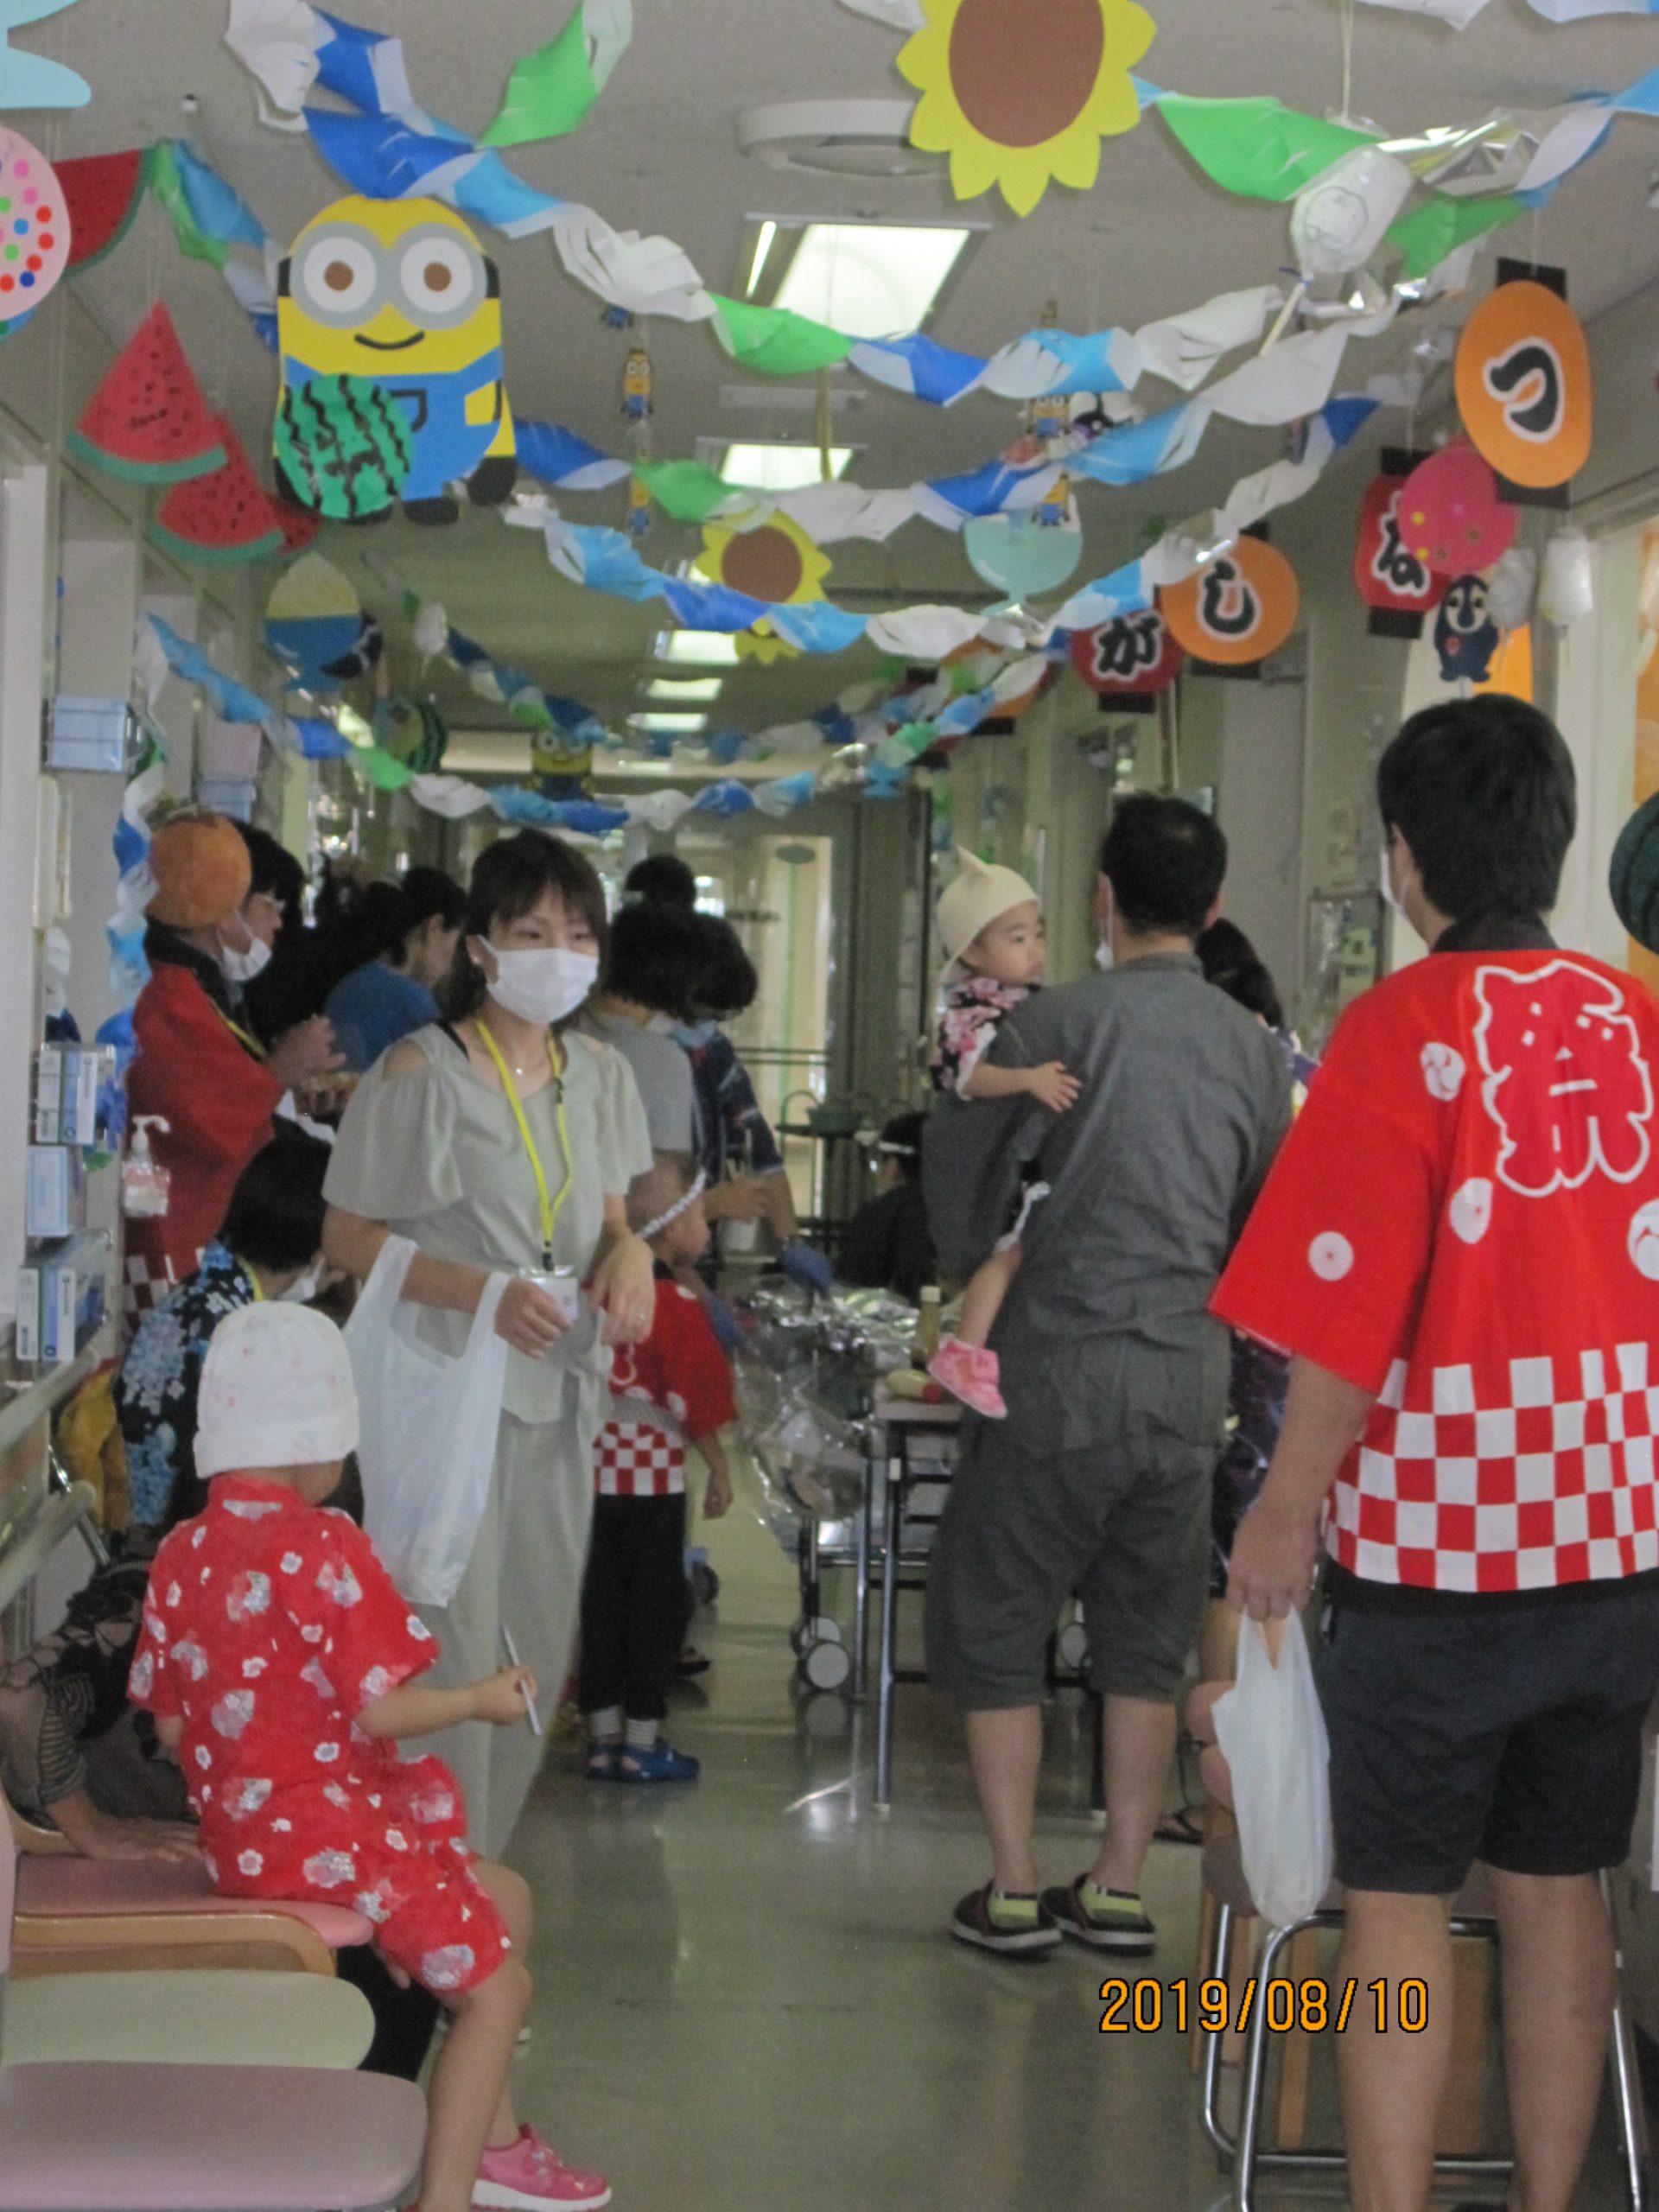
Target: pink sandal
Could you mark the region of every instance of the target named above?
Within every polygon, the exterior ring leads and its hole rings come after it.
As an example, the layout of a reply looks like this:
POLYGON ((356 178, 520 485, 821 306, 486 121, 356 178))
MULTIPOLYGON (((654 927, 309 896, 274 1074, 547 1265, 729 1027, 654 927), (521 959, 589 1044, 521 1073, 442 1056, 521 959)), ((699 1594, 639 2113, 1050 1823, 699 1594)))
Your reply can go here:
POLYGON ((944 1339, 926 1370, 931 1377, 973 1411, 988 1419, 1006 1419, 1007 1408, 999 1389, 999 1363, 996 1353, 987 1349, 972 1347, 954 1337, 944 1339))

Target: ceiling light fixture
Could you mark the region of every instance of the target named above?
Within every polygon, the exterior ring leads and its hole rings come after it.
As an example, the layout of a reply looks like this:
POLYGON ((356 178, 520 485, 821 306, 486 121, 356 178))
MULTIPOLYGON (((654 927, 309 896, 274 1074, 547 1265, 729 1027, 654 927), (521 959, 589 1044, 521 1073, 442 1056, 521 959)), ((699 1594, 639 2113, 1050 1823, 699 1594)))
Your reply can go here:
POLYGON ((734 636, 723 632, 690 629, 677 629, 659 633, 656 641, 654 658, 658 661, 682 666, 735 666, 739 659, 734 636))
MULTIPOLYGON (((798 490, 823 480, 822 449, 816 444, 779 442, 733 442, 727 446, 718 472, 728 484, 779 493, 798 490)), ((830 447, 829 454, 830 479, 840 479, 852 457, 851 448, 830 447)))
POLYGON ((645 696, 653 700, 664 702, 711 702, 720 696, 722 682, 717 677, 677 679, 658 677, 649 682, 645 688, 645 696))
POLYGON ((778 232, 776 220, 767 219, 761 223, 746 289, 746 297, 753 298, 760 283, 778 232))
POLYGON ((972 232, 968 227, 813 223, 805 226, 773 303, 855 338, 874 339, 906 334, 921 328, 972 232))
POLYGON ((688 735, 700 733, 706 728, 709 717, 702 714, 664 712, 639 712, 630 715, 627 719, 630 727, 645 733, 655 734, 688 735))

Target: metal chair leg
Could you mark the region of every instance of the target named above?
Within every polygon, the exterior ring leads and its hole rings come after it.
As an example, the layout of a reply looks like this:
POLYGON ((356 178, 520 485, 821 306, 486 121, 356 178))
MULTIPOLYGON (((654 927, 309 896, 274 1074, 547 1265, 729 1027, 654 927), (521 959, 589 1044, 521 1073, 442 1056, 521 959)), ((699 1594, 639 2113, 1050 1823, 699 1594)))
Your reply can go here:
POLYGON ((1631 2212, 1648 2212, 1646 2115, 1637 2067, 1632 2025, 1624 1999, 1623 1950, 1611 1876, 1605 1871, 1599 1878, 1615 1944, 1615 1978, 1610 2054, 1625 2189, 1631 2212))
POLYGON ((1300 1923, 1271 1930, 1262 1949, 1243 2068, 1236 2154, 1234 2167, 1232 2201, 1235 2212, 1255 2212, 1255 2169, 1260 2147, 1268 2044, 1266 1990, 1272 1980, 1279 1956, 1305 1925, 1318 1923, 1300 1923))
MULTIPOLYGON (((1236 2138, 1228 2131, 1221 2117, 1220 2106, 1225 2026, 1205 2032, 1202 2092, 1202 2120, 1207 2136, 1224 2160, 1230 2163, 1236 2154, 1236 2138)), ((1231 1907, 1218 1900, 1212 1955, 1207 1968, 1207 1978, 1226 1981, 1232 1942, 1234 1915, 1231 1907)))

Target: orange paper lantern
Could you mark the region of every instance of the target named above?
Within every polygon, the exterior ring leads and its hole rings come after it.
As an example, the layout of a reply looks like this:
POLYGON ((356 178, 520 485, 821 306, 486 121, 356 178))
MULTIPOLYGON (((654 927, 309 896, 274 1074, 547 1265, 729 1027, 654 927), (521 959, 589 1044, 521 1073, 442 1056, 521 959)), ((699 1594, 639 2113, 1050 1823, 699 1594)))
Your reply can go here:
POLYGON ((1455 369, 1456 397, 1464 426, 1478 453, 1508 484, 1542 491, 1565 484, 1583 467, 1590 454, 1592 432, 1592 380, 1589 353, 1581 325, 1564 298, 1541 283, 1522 280, 1501 283, 1471 315, 1459 340, 1455 369))
POLYGON ((1294 632, 1300 612, 1300 588, 1294 571, 1283 554, 1264 541, 1246 537, 1212 560, 1194 576, 1160 592, 1160 606, 1170 633, 1194 659, 1220 667, 1244 667, 1260 662, 1279 649, 1294 632))

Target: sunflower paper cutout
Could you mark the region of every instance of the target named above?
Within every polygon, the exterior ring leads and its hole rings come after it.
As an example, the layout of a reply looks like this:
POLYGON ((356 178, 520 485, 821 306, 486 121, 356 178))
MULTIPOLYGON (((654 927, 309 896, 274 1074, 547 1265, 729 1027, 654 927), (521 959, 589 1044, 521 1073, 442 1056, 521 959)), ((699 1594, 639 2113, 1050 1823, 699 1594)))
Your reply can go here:
POLYGON ((1156 25, 1135 0, 920 0, 926 26, 910 39, 898 56, 898 69, 922 94, 911 121, 910 138, 922 150, 950 154, 952 189, 958 199, 974 198, 997 186, 1014 213, 1026 217, 1037 207, 1052 179, 1082 191, 1096 182, 1101 138, 1129 131, 1140 119, 1140 99, 1130 72, 1152 44, 1156 25))
POLYGON ((717 584, 772 605, 791 605, 821 600, 831 564, 810 536, 788 516, 776 512, 758 526, 745 529, 731 524, 709 524, 703 529, 703 551, 695 564, 700 573, 717 584))
POLYGON ((777 634, 771 622, 762 618, 750 631, 738 633, 734 641, 739 661, 752 662, 761 666, 769 666, 779 661, 801 658, 803 651, 777 634))

